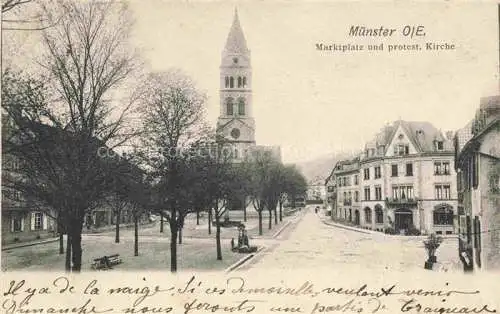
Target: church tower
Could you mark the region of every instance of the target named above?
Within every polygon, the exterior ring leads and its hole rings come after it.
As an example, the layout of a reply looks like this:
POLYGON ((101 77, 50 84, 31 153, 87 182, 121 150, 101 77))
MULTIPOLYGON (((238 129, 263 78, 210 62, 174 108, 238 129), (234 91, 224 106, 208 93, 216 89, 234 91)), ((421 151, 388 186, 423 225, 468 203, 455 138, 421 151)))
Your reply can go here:
POLYGON ((220 71, 220 112, 217 124, 217 134, 224 138, 230 143, 233 149, 233 158, 240 160, 244 157, 251 147, 255 146, 255 123, 252 114, 252 74, 250 53, 240 23, 237 10, 235 10, 233 22, 227 38, 225 46, 222 52, 220 71))

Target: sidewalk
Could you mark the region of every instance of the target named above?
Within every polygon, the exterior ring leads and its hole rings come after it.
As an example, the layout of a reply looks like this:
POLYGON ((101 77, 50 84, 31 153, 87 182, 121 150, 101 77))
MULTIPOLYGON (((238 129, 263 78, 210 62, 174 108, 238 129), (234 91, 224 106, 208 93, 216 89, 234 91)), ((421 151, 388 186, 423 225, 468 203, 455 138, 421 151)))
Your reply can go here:
MULTIPOLYGON (((402 235, 397 234, 395 235, 388 234, 381 232, 368 229, 364 229, 352 226, 347 225, 331 220, 331 217, 322 215, 318 218, 326 225, 334 227, 341 228, 356 232, 367 234, 377 235, 394 238, 411 239, 420 239, 424 240, 429 236, 427 235, 414 236, 402 235)), ((455 239, 459 237, 456 233, 451 235, 440 235, 444 239, 455 239)))
MULTIPOLYGON (((56 236, 42 239, 13 243, 2 245, 1 251, 5 251, 13 249, 32 246, 45 244, 55 242, 59 240, 58 235, 54 235, 56 236)), ((88 230, 84 228, 82 231, 82 235, 93 235, 97 236, 103 233, 110 232, 115 230, 115 225, 107 226, 95 229, 88 230)), ((135 226, 132 224, 120 224, 120 230, 133 228, 135 226)), ((139 228, 150 227, 154 226, 154 221, 149 223, 139 225, 139 228)), ((66 236, 64 236, 64 241, 66 241, 66 236)))
MULTIPOLYGON (((113 224, 111 225, 107 225, 102 227, 96 228, 92 228, 88 229, 84 226, 82 230, 82 235, 85 234, 96 234, 108 232, 116 230, 116 226, 117 225, 113 224)), ((124 223, 119 225, 120 230, 134 228, 134 223, 124 223)), ((154 226, 155 222, 153 221, 154 222, 140 223, 139 224, 139 228, 149 227, 154 226)))
POLYGON ((48 238, 30 241, 18 243, 14 243, 5 245, 2 245, 2 247, 1 251, 5 251, 13 249, 31 246, 49 243, 55 242, 59 240, 59 237, 55 237, 51 238, 48 238))

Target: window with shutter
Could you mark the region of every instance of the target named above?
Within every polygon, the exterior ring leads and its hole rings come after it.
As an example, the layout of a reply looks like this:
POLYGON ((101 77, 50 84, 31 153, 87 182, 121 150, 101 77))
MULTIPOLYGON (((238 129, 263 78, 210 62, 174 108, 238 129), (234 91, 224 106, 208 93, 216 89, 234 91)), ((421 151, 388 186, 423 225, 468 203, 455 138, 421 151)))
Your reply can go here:
POLYGON ((478 155, 476 154, 474 154, 472 161, 473 162, 472 169, 472 185, 474 189, 477 189, 478 185, 478 181, 479 165, 478 155))

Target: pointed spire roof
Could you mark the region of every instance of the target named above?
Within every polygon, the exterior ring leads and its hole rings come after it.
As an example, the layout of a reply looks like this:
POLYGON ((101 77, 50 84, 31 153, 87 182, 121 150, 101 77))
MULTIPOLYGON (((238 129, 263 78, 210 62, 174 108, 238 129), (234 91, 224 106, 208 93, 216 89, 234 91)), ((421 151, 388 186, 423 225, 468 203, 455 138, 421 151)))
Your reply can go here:
POLYGON ((237 9, 235 7, 234 19, 229 33, 227 39, 226 44, 224 50, 225 52, 238 53, 246 53, 249 51, 247 47, 246 40, 241 27, 239 20, 237 9))

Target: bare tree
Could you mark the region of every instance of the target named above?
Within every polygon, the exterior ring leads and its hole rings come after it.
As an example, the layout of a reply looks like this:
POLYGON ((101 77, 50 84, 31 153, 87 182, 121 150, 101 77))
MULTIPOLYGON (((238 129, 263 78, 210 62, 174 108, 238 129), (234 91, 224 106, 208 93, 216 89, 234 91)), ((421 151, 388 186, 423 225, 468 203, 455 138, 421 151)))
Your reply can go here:
MULTIPOLYGON (((55 26, 62 18, 62 14, 59 14, 57 18, 48 18, 43 14, 48 4, 40 1, 28 0, 5 0, 2 5, 2 31, 41 31, 55 26)), ((55 4, 50 6, 55 8, 50 10, 51 11, 59 11, 56 9, 61 2, 67 0, 58 0, 55 4)))
POLYGON ((217 260, 222 260, 221 235, 221 218, 225 215, 228 210, 230 198, 236 194, 240 183, 242 179, 240 170, 233 162, 232 149, 226 149, 232 147, 227 145, 227 141, 220 136, 218 136, 213 146, 214 149, 210 155, 210 158, 206 159, 208 163, 205 168, 206 170, 205 175, 207 184, 206 191, 209 201, 210 207, 210 211, 215 219, 216 235, 216 246, 217 260))
POLYGON ((281 162, 274 157, 271 151, 263 150, 255 150, 245 162, 244 166, 247 170, 249 181, 247 190, 252 200, 254 207, 258 214, 259 220, 259 235, 262 235, 262 213, 264 209, 267 209, 269 214, 269 229, 272 229, 272 213, 276 213, 276 208, 285 183, 282 175, 281 175, 283 166, 281 162))
POLYGON ((206 97, 203 93, 199 92, 190 78, 179 70, 171 70, 167 72, 151 74, 139 88, 143 127, 141 146, 139 150, 148 169, 155 180, 156 194, 156 209, 161 212, 169 223, 171 236, 170 246, 171 250, 171 272, 177 272, 177 243, 178 230, 186 211, 193 208, 186 208, 186 183, 183 174, 185 167, 186 153, 194 143, 195 144, 207 134, 207 130, 204 118, 204 108, 206 97))
MULTIPOLYGON (((8 150, 26 163, 24 174, 29 180, 10 182, 13 187, 59 211, 68 233, 69 252, 73 266, 72 271, 80 271, 82 258, 81 235, 84 217, 103 197, 110 184, 110 171, 114 164, 102 154, 101 148, 119 145, 128 139, 133 133, 126 128, 126 118, 131 109, 131 103, 114 104, 111 96, 130 74, 133 68, 133 57, 126 45, 130 25, 126 5, 108 2, 61 2, 59 8, 62 18, 56 26, 43 31, 43 41, 46 51, 41 64, 47 74, 44 80, 50 92, 50 102, 45 99, 35 99, 29 94, 12 94, 5 107, 10 120, 15 124, 13 137, 4 141, 8 150), (19 97, 24 97, 21 102, 17 101, 19 97)), ((23 79, 16 82, 24 85, 23 79)), ((46 12, 49 18, 54 15, 46 12)))

